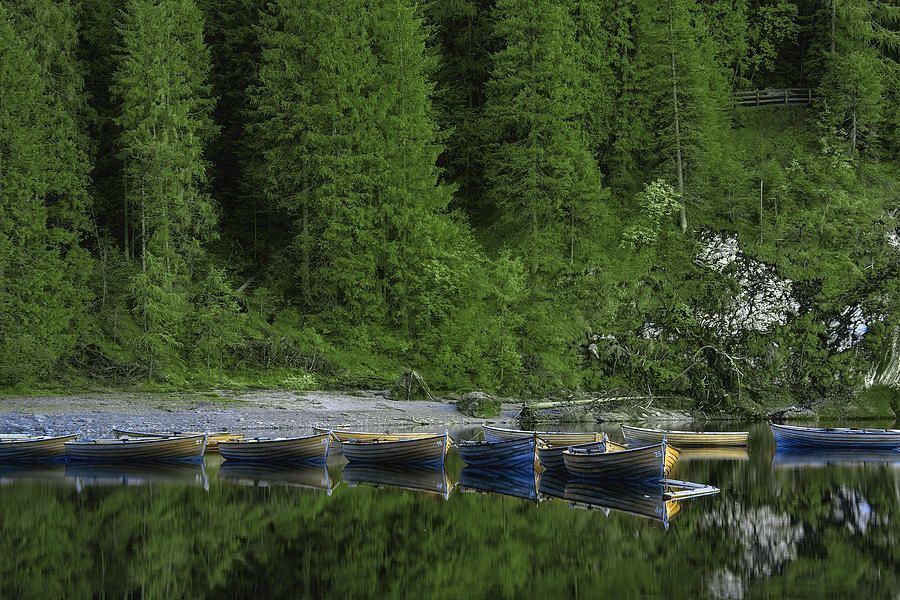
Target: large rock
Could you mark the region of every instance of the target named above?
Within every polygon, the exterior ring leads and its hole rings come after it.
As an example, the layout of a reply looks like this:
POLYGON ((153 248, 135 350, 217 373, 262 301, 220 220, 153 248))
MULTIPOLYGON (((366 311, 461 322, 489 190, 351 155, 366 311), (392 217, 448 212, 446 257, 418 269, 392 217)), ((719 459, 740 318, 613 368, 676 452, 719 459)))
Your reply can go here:
POLYGON ((464 394, 457 402, 457 408, 459 412, 472 417, 481 418, 494 418, 500 416, 502 401, 482 391, 474 391, 464 394))

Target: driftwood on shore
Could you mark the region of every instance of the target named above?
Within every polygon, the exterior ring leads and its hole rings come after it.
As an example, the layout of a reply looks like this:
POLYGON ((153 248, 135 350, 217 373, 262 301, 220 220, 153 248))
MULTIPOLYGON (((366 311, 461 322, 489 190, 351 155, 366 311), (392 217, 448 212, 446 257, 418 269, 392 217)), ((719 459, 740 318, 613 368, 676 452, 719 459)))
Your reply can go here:
POLYGON ((656 400, 677 400, 678 396, 634 395, 628 396, 610 396, 564 400, 545 400, 534 402, 524 402, 518 416, 520 421, 528 423, 553 422, 557 423, 576 422, 603 421, 602 414, 612 410, 619 412, 625 412, 649 410, 656 400), (622 406, 627 403, 634 403, 629 406, 622 406))

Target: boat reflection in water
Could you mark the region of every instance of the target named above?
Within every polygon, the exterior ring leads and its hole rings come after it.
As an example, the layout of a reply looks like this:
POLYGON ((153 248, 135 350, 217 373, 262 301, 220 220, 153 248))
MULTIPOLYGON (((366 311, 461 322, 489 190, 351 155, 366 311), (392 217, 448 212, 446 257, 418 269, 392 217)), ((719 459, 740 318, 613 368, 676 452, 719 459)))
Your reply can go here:
POLYGON ((442 466, 411 465, 404 466, 386 465, 369 465, 348 463, 343 470, 343 480, 350 486, 366 485, 377 487, 394 488, 438 495, 448 500, 453 486, 442 466))
POLYGON ((775 469, 796 469, 832 466, 841 466, 856 467, 866 465, 882 465, 900 469, 900 450, 876 450, 854 449, 827 450, 821 449, 792 449, 790 450, 777 450, 773 457, 771 466, 775 469))
POLYGON ((538 477, 534 469, 507 470, 496 470, 467 466, 460 473, 457 485, 462 491, 468 491, 509 496, 536 502, 539 500, 538 489, 538 477))
POLYGON ((136 486, 166 484, 197 486, 209 491, 209 482, 204 463, 154 463, 132 464, 104 463, 74 463, 65 465, 65 476, 74 481, 79 492, 90 486, 136 486))
POLYGON ((330 496, 336 486, 332 482, 326 465, 270 465, 241 462, 226 461, 219 469, 217 479, 236 485, 258 487, 292 487, 309 489, 326 492, 330 496))
POLYGON ((33 463, 12 463, 6 464, 0 463, 0 485, 12 485, 21 482, 35 482, 60 484, 69 482, 65 477, 65 467, 63 463, 41 462, 33 463))
POLYGON ((681 449, 679 457, 679 462, 696 461, 749 461, 748 447, 711 447, 707 448, 693 447, 694 448, 681 449))
POLYGON ((544 500, 554 498, 567 501, 573 507, 577 508, 601 510, 607 516, 613 511, 641 517, 662 523, 667 529, 670 521, 681 511, 681 500, 716 494, 720 491, 712 486, 676 480, 664 480, 660 482, 636 481, 600 481, 569 476, 556 472, 546 472, 541 475, 539 491, 544 500))

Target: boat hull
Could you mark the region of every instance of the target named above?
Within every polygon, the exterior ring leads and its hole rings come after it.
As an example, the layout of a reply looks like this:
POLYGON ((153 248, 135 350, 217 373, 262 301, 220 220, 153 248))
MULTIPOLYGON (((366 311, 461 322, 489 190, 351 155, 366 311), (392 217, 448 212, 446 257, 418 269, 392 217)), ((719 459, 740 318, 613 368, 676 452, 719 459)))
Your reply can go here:
POLYGON ((110 462, 125 464, 133 462, 179 462, 202 461, 206 444, 205 435, 164 438, 149 438, 137 440, 128 439, 83 441, 69 442, 65 443, 66 461, 76 461, 110 462))
POLYGON ((463 462, 470 466, 482 468, 533 468, 535 460, 535 438, 530 438, 511 440, 500 442, 461 442, 457 443, 457 449, 463 462))
POLYGON ((370 464, 443 464, 451 441, 447 434, 424 438, 389 441, 363 442, 353 440, 342 442, 344 455, 351 463, 370 464))
POLYGON ((646 428, 623 425, 622 432, 626 441, 630 444, 642 446, 665 442, 679 448, 722 446, 748 446, 749 432, 702 432, 676 431, 646 428))
POLYGON ((482 425, 485 441, 492 442, 526 439, 536 437, 551 446, 568 446, 601 441, 605 434, 597 432, 572 432, 517 430, 482 425))
POLYGON ((566 469, 571 476, 584 478, 647 481, 658 481, 667 478, 677 459, 679 453, 676 449, 664 443, 656 445, 634 448, 612 452, 567 451, 563 453, 566 469))
POLYGON ((0 442, 0 462, 25 462, 62 460, 66 455, 65 443, 76 439, 78 435, 34 437, 18 436, 6 438, 0 442))
POLYGON ((556 471, 565 471, 565 466, 563 454, 568 448, 584 449, 593 448, 601 452, 607 451, 605 440, 598 442, 590 442, 586 444, 580 444, 572 446, 558 446, 540 445, 537 450, 538 458, 542 467, 547 470, 556 471))
POLYGON ((219 442, 219 452, 226 461, 234 461, 264 463, 288 463, 292 462, 315 463, 324 463, 327 458, 330 444, 330 437, 328 433, 304 437, 263 439, 247 439, 239 441, 219 442))
POLYGON ((884 449, 888 450, 900 448, 900 430, 874 429, 827 428, 812 428, 769 423, 778 449, 809 448, 836 449, 884 449))

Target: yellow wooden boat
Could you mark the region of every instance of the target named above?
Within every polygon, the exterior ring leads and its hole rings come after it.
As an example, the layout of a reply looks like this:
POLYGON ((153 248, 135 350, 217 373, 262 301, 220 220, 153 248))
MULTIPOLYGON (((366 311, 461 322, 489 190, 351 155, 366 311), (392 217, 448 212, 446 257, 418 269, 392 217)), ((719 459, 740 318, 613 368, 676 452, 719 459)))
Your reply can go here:
POLYGON ((126 464, 134 462, 202 461, 206 445, 206 436, 201 434, 196 436, 179 436, 173 437, 130 439, 130 438, 71 441, 65 443, 66 458, 70 461, 88 461, 126 464))
POLYGON ((0 438, 0 462, 38 461, 62 459, 65 455, 65 443, 76 439, 78 435, 50 436, 27 436, 12 434, 14 435, 0 438))
POLYGON ((536 437, 544 442, 549 446, 568 446, 603 441, 605 433, 599 432, 573 432, 522 430, 503 428, 487 425, 481 425, 486 442, 494 442, 523 439, 531 437, 536 437))
MULTIPOLYGON (((140 439, 143 438, 163 438, 183 436, 193 436, 204 435, 204 432, 145 432, 117 429, 113 429, 114 435, 118 438, 140 439)), ((245 435, 224 431, 206 433, 207 440, 206 453, 219 451, 218 446, 219 442, 239 441, 244 439, 245 435)))
POLYGON ((704 432, 668 430, 638 427, 622 425, 622 431, 626 441, 633 445, 641 445, 658 444, 664 440, 668 443, 680 448, 720 446, 748 446, 749 432, 743 431, 721 432, 704 432))
POLYGON ((367 432, 338 429, 328 429, 323 427, 315 426, 312 429, 319 434, 331 432, 333 438, 337 441, 342 443, 348 441, 373 442, 390 442, 425 438, 434 436, 434 433, 420 433, 416 432, 394 433, 367 432))
POLYGON ((344 456, 352 463, 377 464, 437 464, 442 465, 453 441, 446 432, 438 435, 432 434, 428 437, 390 441, 367 441, 349 440, 343 443, 344 456))

